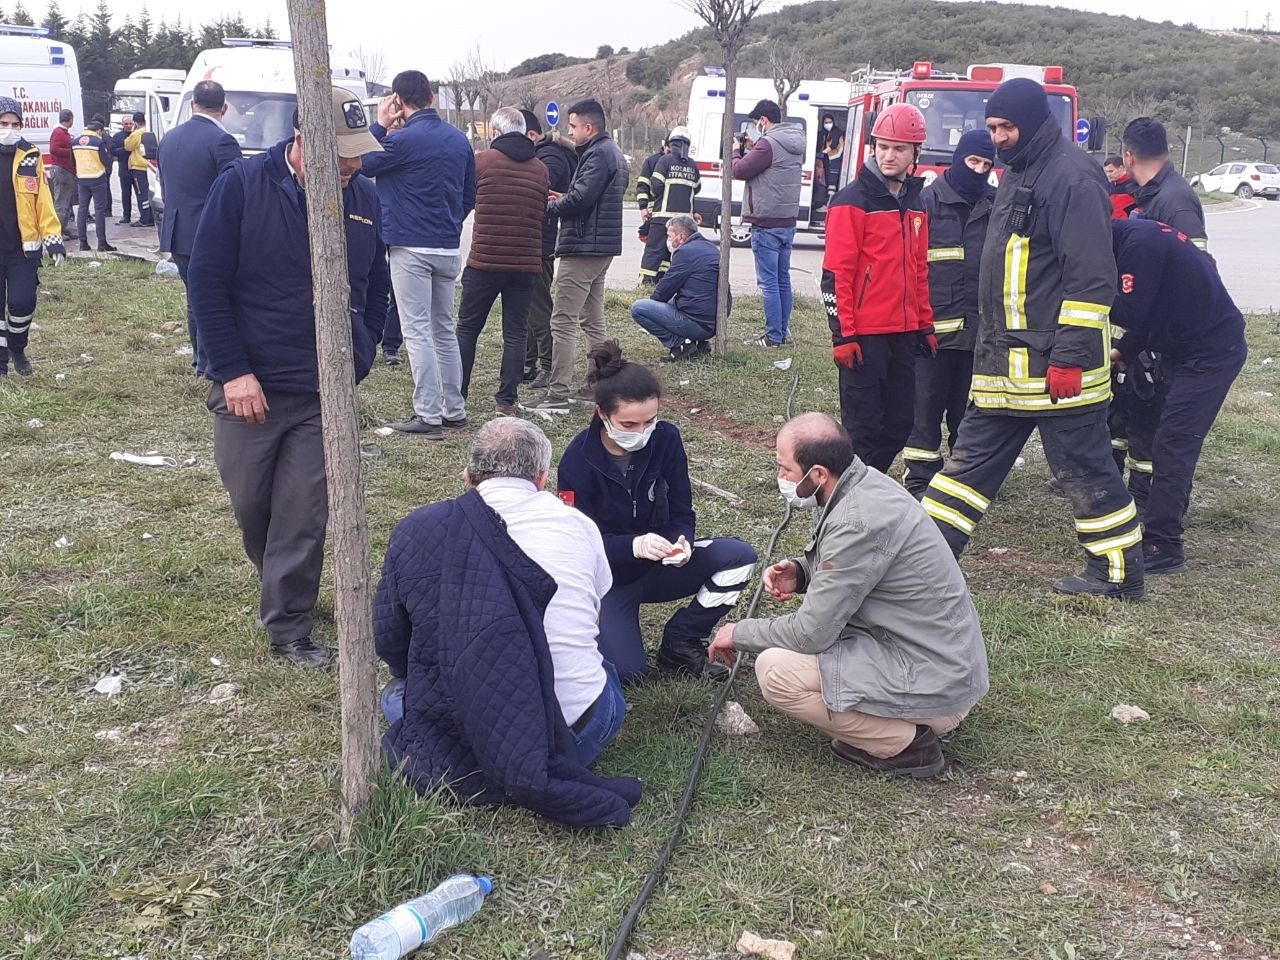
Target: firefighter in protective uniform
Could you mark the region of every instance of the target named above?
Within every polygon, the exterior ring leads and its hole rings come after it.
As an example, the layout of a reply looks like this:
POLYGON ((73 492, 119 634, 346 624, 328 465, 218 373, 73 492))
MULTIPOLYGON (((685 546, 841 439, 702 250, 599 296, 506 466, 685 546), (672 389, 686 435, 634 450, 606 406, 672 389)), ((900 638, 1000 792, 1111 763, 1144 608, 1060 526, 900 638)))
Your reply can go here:
POLYGON ((887 107, 873 123, 874 156, 863 165, 853 180, 833 198, 827 216, 822 289, 839 377, 841 421, 851 437, 858 458, 885 474, 911 434, 915 393, 915 355, 936 356, 938 348, 928 285, 929 222, 921 198, 924 179, 912 176, 926 132, 924 116, 914 105, 902 103, 887 107))
POLYGON ((647 195, 648 210, 646 244, 640 267, 640 282, 655 284, 670 267, 670 255, 666 230, 666 225, 672 217, 679 215, 693 216, 694 198, 700 189, 700 176, 696 163, 689 156, 691 137, 688 127, 678 126, 672 129, 667 139, 667 153, 659 158, 649 176, 647 195))
POLYGON ((1051 114, 1044 88, 1030 79, 1005 81, 991 96, 986 107, 987 126, 1006 171, 995 198, 980 265, 980 316, 970 401, 952 457, 931 482, 922 503, 959 557, 1032 431, 1038 428, 1048 464, 1071 503, 1077 535, 1087 557, 1084 572, 1055 582, 1054 592, 1137 599, 1144 593, 1142 530, 1136 509, 1112 458, 1106 419, 1110 396, 1110 312, 1115 293, 1115 263, 1110 243, 1110 205, 1105 179, 1097 163, 1066 140, 1059 120, 1051 114))
POLYGON ((637 206, 641 214, 641 223, 637 234, 641 242, 646 242, 649 235, 649 213, 648 208, 650 203, 651 177, 658 162, 666 155, 668 147, 665 138, 658 151, 646 158, 643 163, 636 183, 636 194, 637 206))
POLYGON ((1247 357, 1243 317, 1229 295, 1210 256, 1195 246, 1193 239, 1167 225, 1150 220, 1134 219, 1112 223, 1118 289, 1112 311, 1113 322, 1125 331, 1110 354, 1114 365, 1138 377, 1154 353, 1164 374, 1154 380, 1151 400, 1134 408, 1129 419, 1130 454, 1152 464, 1152 472, 1131 471, 1130 490, 1144 520, 1144 566, 1147 574, 1170 574, 1186 572, 1181 523, 1189 502, 1195 468, 1206 436, 1247 357))
POLYGON ((994 194, 988 178, 996 152, 986 129, 965 131, 955 148, 950 168, 926 187, 921 195, 929 222, 929 290, 938 345, 937 357, 917 356, 915 363, 916 386, 913 429, 902 454, 906 468, 904 485, 918 500, 943 464, 943 422, 948 430, 948 448, 955 448, 958 429, 968 402, 978 319, 978 288, 981 254, 994 194))

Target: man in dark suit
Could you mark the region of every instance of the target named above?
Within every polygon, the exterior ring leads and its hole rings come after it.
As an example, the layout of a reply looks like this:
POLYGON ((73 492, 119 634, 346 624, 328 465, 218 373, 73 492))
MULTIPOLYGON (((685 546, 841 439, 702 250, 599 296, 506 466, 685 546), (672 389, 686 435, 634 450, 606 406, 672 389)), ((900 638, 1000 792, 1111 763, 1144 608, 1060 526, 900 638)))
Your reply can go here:
MULTIPOLYGON (((158 167, 165 207, 161 224, 160 251, 171 253, 184 284, 198 223, 214 179, 242 158, 238 143, 222 126, 221 119, 226 110, 224 89, 219 83, 206 80, 198 83, 193 90, 192 117, 165 134, 158 156, 158 167)), ((193 350, 196 350, 196 324, 188 307, 188 328, 193 350)))

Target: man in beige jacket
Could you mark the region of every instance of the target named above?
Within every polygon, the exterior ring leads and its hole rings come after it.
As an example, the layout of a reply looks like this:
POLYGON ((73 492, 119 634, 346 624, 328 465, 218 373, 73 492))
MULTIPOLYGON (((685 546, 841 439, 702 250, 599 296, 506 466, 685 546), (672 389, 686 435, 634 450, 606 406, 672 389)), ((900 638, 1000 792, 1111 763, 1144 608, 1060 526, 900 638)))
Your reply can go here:
POLYGON ((856 459, 847 432, 830 416, 810 412, 785 424, 776 439, 780 490, 795 506, 819 508, 815 533, 803 556, 774 563, 765 573, 765 588, 780 602, 804 594, 799 610, 781 617, 724 624, 709 647, 709 656, 732 664, 737 651, 756 652, 756 675, 768 703, 832 736, 832 749, 837 759, 872 772, 921 778, 940 774, 946 763, 937 737, 955 728, 988 689, 987 657, 977 614, 960 569, 936 526, 904 487, 856 459))

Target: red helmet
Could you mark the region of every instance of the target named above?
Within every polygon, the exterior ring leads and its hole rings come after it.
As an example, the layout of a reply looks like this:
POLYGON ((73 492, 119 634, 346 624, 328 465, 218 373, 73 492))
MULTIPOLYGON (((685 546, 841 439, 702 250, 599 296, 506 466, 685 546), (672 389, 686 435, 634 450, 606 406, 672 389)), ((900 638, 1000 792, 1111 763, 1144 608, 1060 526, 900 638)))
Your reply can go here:
POLYGON ((925 119, 921 111, 913 105, 905 103, 894 103, 883 110, 877 117, 872 128, 871 136, 876 139, 917 144, 923 144, 926 139, 926 126, 925 119))

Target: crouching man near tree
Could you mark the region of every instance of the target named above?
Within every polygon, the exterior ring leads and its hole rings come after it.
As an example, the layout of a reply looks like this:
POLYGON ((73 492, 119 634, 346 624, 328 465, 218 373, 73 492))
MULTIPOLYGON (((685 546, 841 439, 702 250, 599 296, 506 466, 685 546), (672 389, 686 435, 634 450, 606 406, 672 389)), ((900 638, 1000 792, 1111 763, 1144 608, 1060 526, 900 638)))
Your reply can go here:
POLYGON ((838 760, 871 772, 918 778, 936 776, 946 767, 938 736, 955 728, 988 689, 988 669, 983 637, 968 587, 941 534, 904 487, 858 460, 847 432, 831 417, 811 412, 791 420, 777 435, 778 484, 792 505, 819 509, 814 537, 803 556, 773 564, 765 573, 765 588, 780 602, 804 595, 799 610, 771 620, 757 619, 722 625, 709 649, 709 656, 731 664, 737 650, 756 653, 755 673, 767 702, 833 737, 831 747, 838 760))

